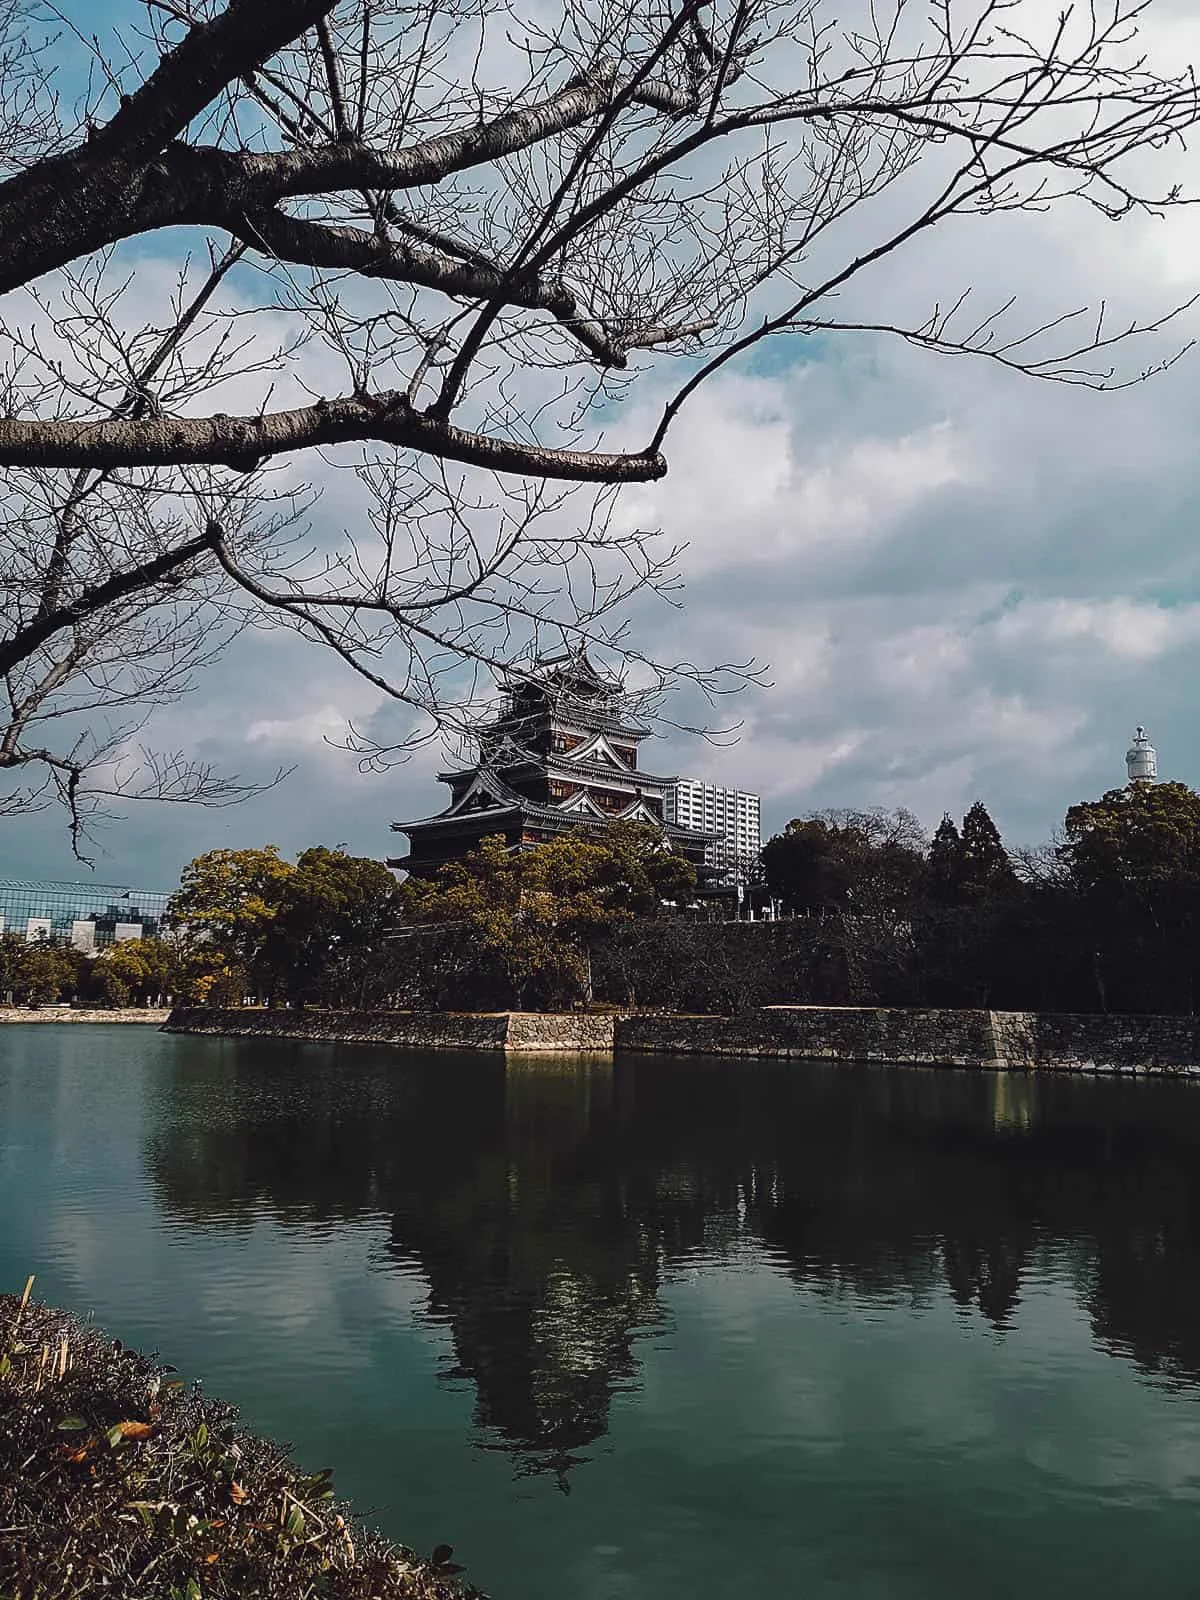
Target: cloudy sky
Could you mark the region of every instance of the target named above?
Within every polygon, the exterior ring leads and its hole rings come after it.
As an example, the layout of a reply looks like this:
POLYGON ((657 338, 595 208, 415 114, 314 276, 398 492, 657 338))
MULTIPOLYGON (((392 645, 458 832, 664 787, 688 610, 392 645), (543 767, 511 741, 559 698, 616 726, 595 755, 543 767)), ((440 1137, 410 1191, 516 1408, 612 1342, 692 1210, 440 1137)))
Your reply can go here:
MULTIPOLYGON (((684 608, 642 611, 638 624, 661 655, 712 660, 754 656, 769 664, 770 687, 745 691, 727 713, 742 722, 738 742, 714 745, 668 733, 647 748, 645 766, 759 790, 768 833, 796 814, 831 805, 909 805, 929 827, 982 797, 1012 844, 1044 839, 1070 803, 1123 781, 1123 755, 1135 722, 1145 722, 1158 746, 1161 774, 1200 785, 1200 551, 1195 514, 1200 482, 1200 351, 1148 383, 1112 395, 1030 381, 986 362, 926 355, 893 341, 850 337, 776 347, 770 360, 717 379, 694 399, 669 442, 670 476, 625 498, 619 515, 686 541, 684 608)), ((369 729, 383 714, 373 691, 323 655, 288 635, 245 634, 183 705, 156 720, 155 737, 253 779, 284 765, 297 769, 280 787, 237 808, 218 811, 140 808, 101 833, 94 874, 102 881, 171 886, 183 861, 206 847, 276 842, 289 852, 318 841, 380 856, 399 845, 388 823, 440 809, 436 747, 386 774, 364 775, 336 744, 348 718, 369 729)), ((942 302, 969 284, 982 305, 1002 302, 1015 288, 1026 320, 1106 297, 1119 315, 1164 311, 1200 290, 1197 222, 1189 210, 1112 225, 1078 208, 1043 216, 957 222, 889 263, 869 286, 887 305, 942 302)), ((59 816, 2 819, 0 874, 79 877, 59 816)), ((1151 41, 1169 67, 1200 56, 1200 23, 1187 22, 1188 0, 1155 0, 1151 41)), ((635 439, 661 391, 654 372, 620 424, 635 439)), ((1200 194, 1200 153, 1163 156, 1189 190, 1200 194)), ((1169 342, 1128 357, 1128 369, 1169 350, 1169 342)), ((1196 316, 1175 326, 1176 343, 1200 333, 1196 316)), ((337 523, 336 482, 321 514, 337 523)), ((134 0, 108 0, 113 15, 131 13, 134 0)))

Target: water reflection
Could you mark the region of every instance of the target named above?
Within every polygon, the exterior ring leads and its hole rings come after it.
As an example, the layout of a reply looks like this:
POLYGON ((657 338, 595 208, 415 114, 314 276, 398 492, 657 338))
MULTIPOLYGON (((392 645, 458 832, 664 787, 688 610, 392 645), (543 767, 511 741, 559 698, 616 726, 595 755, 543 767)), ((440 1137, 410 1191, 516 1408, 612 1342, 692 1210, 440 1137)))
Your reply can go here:
POLYGON ((473 1385, 479 1444, 510 1451, 519 1471, 552 1471, 565 1489, 570 1471, 605 1435, 614 1394, 638 1385, 637 1339, 664 1325, 663 1284, 672 1272, 752 1245, 801 1288, 864 1307, 881 1298, 922 1304, 947 1291, 966 1316, 980 1317, 1001 1334, 1018 1320, 1033 1262, 1053 1256, 1057 1278, 1087 1311, 1097 1343, 1163 1383, 1200 1384, 1200 1094, 1181 1083, 1128 1083, 775 1063, 651 1060, 504 1063, 485 1057, 402 1058, 363 1048, 338 1052, 254 1044, 229 1048, 179 1076, 145 1153, 160 1205, 188 1228, 245 1229, 264 1210, 289 1227, 324 1227, 350 1217, 379 1217, 382 1262, 420 1273, 429 1290, 425 1315, 450 1331, 455 1359, 444 1376, 473 1385))
POLYGON ((664 1247, 656 1229, 636 1226, 641 1208, 627 1205, 620 1166, 607 1159, 603 1130, 612 1127, 612 1072, 586 1061, 572 1068, 531 1062, 508 1069, 502 1114, 494 1119, 434 1118, 427 1139, 399 1175, 390 1230, 395 1259, 418 1263, 430 1286, 429 1315, 450 1325, 458 1359, 452 1377, 472 1380, 477 1392, 476 1421, 487 1437, 517 1452, 523 1470, 553 1470, 563 1487, 580 1451, 604 1435, 613 1391, 635 1381, 634 1338, 662 1320, 657 1298, 664 1247))

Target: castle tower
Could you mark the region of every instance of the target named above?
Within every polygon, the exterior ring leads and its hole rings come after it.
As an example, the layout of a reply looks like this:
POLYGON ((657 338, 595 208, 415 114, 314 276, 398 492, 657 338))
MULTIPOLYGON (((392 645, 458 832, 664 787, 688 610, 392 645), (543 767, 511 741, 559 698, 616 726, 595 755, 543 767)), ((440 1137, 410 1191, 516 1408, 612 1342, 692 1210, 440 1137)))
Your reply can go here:
POLYGON ((1158 776, 1156 750, 1150 741, 1143 726, 1139 725, 1136 729, 1132 745, 1127 752, 1125 758, 1129 782, 1155 782, 1158 776))
POLYGON ((668 844, 702 869, 717 832, 681 823, 666 815, 666 795, 677 779, 648 772, 639 765, 639 747, 651 731, 631 715, 621 684, 598 673, 583 651, 568 655, 537 660, 530 670, 512 675, 501 715, 477 728, 478 759, 472 764, 437 774, 450 790, 450 806, 436 815, 391 826, 410 840, 409 855, 389 858, 387 864, 419 877, 432 875, 440 866, 469 852, 487 835, 503 835, 511 849, 526 849, 572 831, 593 828, 618 819, 654 826, 668 844))

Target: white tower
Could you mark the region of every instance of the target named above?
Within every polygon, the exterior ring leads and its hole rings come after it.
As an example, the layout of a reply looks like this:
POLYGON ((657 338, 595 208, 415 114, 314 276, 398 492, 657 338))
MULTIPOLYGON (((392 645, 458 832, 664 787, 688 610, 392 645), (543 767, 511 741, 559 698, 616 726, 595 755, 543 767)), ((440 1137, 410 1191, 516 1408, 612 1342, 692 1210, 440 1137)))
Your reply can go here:
POLYGON ((1125 758, 1129 782, 1154 782, 1157 778, 1157 754, 1143 727, 1139 725, 1136 729, 1132 745, 1127 752, 1125 758))

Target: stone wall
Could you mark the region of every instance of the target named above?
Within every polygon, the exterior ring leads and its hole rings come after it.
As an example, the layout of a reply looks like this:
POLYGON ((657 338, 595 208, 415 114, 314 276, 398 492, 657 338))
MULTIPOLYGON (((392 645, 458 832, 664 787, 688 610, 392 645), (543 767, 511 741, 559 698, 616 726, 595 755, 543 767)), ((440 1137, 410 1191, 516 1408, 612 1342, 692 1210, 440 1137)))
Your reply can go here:
POLYGON ((176 1008, 165 1023, 166 1031, 239 1037, 262 1036, 308 1040, 389 1043, 404 1047, 541 1052, 562 1051, 611 1051, 613 1047, 613 1018, 571 1014, 477 1013, 322 1012, 239 1008, 176 1008))
MULTIPOLYGON (((386 1043, 404 1047, 523 1052, 628 1052, 798 1058, 993 1069, 1200 1075, 1200 1017, 1117 1016, 922 1009, 771 1007, 733 1017, 666 1015, 591 1016, 582 1014, 468 1013, 300 1012, 286 1010, 178 1008, 166 1020, 167 1031, 226 1036, 266 1036, 307 1040, 386 1043)), ((128 1014, 99 1013, 99 1018, 112 1021, 128 1014)), ((133 1020, 151 1020, 152 1014, 131 1013, 133 1020)), ((34 1013, 38 1020, 56 1020, 55 1014, 34 1013)))
POLYGON ((509 1013, 505 1048, 510 1051, 538 1051, 612 1052, 614 1045, 614 1020, 612 1016, 596 1016, 579 1013, 557 1014, 509 1013))
POLYGON ((773 1056, 978 1067, 995 1059, 988 1011, 867 1008, 770 1007, 733 1017, 632 1015, 618 1020, 615 1032, 616 1049, 638 1052, 773 1056))
POLYGON ((125 1023, 163 1025, 169 1016, 168 1010, 155 1008, 94 1009, 86 1008, 56 1007, 37 1008, 8 1007, 0 1009, 0 1023, 125 1023))
POLYGON ((1032 1043, 1032 1060, 1013 1064, 1035 1066, 1040 1069, 1112 1073, 1130 1072, 1163 1075, 1200 1076, 1200 1017, 1169 1015, 1145 1016, 1051 1013, 1022 1015, 1022 1023, 1032 1043))
POLYGON ((1176 1016, 1133 1016, 910 1009, 770 1007, 734 1018, 642 1015, 618 1019, 615 1031, 616 1049, 632 1052, 772 1056, 998 1069, 1200 1075, 1200 1018, 1176 1016))

